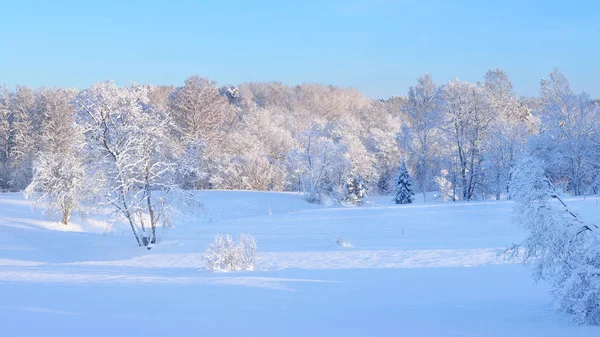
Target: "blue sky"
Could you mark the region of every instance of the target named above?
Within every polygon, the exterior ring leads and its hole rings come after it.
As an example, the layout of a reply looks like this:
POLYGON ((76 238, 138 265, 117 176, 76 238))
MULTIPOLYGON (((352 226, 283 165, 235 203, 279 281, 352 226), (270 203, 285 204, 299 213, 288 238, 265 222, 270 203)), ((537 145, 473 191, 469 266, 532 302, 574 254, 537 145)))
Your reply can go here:
POLYGON ((38 86, 84 87, 101 80, 114 79, 122 85, 128 82, 181 85, 186 77, 196 74, 216 80, 220 84, 235 84, 247 81, 278 81, 288 84, 316 82, 357 88, 373 98, 402 94, 424 73, 429 72, 440 83, 457 77, 467 81, 480 81, 489 68, 501 68, 507 71, 519 95, 538 95, 540 79, 556 68, 566 73, 576 91, 588 91, 594 98, 600 98, 600 2, 592 1, 376 1, 198 1, 26 1, 6 0, 0 7, 0 84, 38 86))

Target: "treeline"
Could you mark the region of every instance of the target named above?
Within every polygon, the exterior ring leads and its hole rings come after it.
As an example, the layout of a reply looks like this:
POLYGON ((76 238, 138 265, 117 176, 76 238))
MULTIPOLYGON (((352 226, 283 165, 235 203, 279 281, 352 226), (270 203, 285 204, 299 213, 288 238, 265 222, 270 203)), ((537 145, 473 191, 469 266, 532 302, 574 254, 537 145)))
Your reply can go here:
POLYGON ((182 87, 139 85, 119 87, 112 82, 98 83, 82 91, 70 89, 33 89, 18 85, 15 90, 0 89, 0 189, 4 191, 34 190, 44 193, 56 188, 69 190, 76 180, 91 181, 104 174, 123 176, 125 170, 137 170, 133 184, 143 184, 143 165, 148 165, 149 190, 165 189, 167 176, 181 189, 243 189, 305 192, 308 200, 317 202, 326 197, 340 200, 347 179, 359 177, 365 181, 371 193, 387 194, 404 158, 419 192, 439 191, 446 200, 505 198, 515 160, 525 151, 544 160, 548 176, 560 188, 576 195, 596 192, 599 185, 599 107, 589 96, 572 92, 566 77, 557 70, 541 82, 540 97, 518 98, 508 77, 502 70, 490 70, 480 83, 467 83, 457 79, 441 85, 425 74, 405 95, 382 100, 369 99, 357 90, 314 84, 289 86, 278 83, 247 83, 236 86, 218 87, 215 82, 196 76, 189 77, 182 87), (106 170, 107 158, 121 160, 131 154, 130 164, 106 170), (132 144, 132 137, 148 137, 149 143, 132 144), (146 162, 132 155, 137 151, 148 153, 146 162), (95 164, 103 169, 91 169, 95 164))

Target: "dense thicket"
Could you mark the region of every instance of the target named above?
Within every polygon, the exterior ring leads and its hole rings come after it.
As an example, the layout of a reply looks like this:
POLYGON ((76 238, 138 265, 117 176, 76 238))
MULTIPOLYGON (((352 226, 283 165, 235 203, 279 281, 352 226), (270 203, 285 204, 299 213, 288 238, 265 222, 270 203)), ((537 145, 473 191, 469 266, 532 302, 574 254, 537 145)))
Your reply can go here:
MULTIPOLYGON (((80 158, 73 163, 108 159, 97 156, 103 128, 125 141, 147 139, 147 143, 129 144, 135 148, 126 154, 139 159, 139 165, 149 165, 161 179, 167 174, 151 164, 156 160, 170 173, 177 186, 186 189, 238 189, 303 191, 309 201, 344 198, 344 186, 350 174, 362 177, 372 193, 391 194, 394 177, 403 157, 414 182, 416 192, 438 191, 445 200, 465 200, 506 197, 512 166, 521 153, 528 152, 544 160, 549 177, 556 187, 577 195, 596 192, 600 181, 598 174, 600 155, 598 148, 599 106, 586 95, 573 93, 564 75, 556 71, 541 83, 540 98, 517 98, 507 75, 502 70, 490 70, 481 83, 467 83, 457 79, 440 85, 426 74, 405 95, 382 100, 369 99, 356 90, 315 84, 289 86, 278 83, 247 83, 236 86, 218 87, 215 82, 196 76, 189 77, 182 86, 134 86, 119 88, 111 83, 100 83, 82 91, 31 89, 20 85, 11 91, 5 87, 0 90, 0 190, 22 190, 34 183, 30 189, 47 190, 52 178, 63 175, 76 179, 99 172, 77 166, 67 173, 61 153, 67 158, 80 158), (109 111, 119 119, 102 121, 102 111, 109 111), (95 103, 84 109, 83 101, 95 103), (45 170, 57 171, 50 176, 45 170), (142 157, 137 151, 148 151, 142 157)), ((165 183, 150 182, 148 189, 161 189, 165 183)), ((78 180, 67 187, 73 191, 85 184, 78 180)), ((109 134, 107 144, 119 141, 109 134)), ((114 165, 109 167, 116 175, 120 169, 114 165)))

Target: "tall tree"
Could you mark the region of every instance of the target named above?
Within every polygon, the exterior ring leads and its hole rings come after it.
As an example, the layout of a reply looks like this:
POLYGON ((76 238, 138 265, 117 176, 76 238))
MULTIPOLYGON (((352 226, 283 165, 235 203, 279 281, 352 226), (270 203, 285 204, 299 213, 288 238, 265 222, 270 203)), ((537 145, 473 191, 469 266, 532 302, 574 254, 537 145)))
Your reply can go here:
POLYGON ((95 168, 99 189, 106 199, 129 223, 138 245, 147 246, 156 243, 156 229, 160 224, 165 225, 169 222, 170 206, 167 194, 177 189, 175 178, 178 165, 173 155, 178 152, 170 138, 170 118, 168 114, 156 110, 148 104, 147 87, 134 85, 122 88, 118 87, 112 82, 95 83, 92 87, 82 91, 75 100, 79 123, 85 131, 87 144, 93 163, 90 168, 95 168))
POLYGON ((9 92, 7 86, 1 86, 0 89, 0 191, 9 190, 10 170, 9 164, 11 157, 11 127, 12 119, 9 107, 9 92))
POLYGON ((187 78, 183 87, 176 88, 168 97, 168 109, 173 121, 179 140, 191 151, 195 151, 200 155, 196 157, 195 168, 188 172, 187 179, 193 181, 192 186, 196 188, 210 186, 209 182, 201 180, 215 180, 213 176, 220 170, 220 164, 213 161, 222 154, 223 146, 222 142, 228 131, 232 130, 237 120, 236 109, 225 96, 221 95, 215 82, 196 75, 187 78))
POLYGON ((442 90, 443 105, 442 103, 443 121, 442 129, 446 132, 448 145, 451 147, 458 175, 458 181, 454 182, 460 184, 461 196, 452 196, 455 201, 458 197, 464 200, 470 200, 474 197, 476 188, 482 187, 483 178, 481 170, 483 159, 482 153, 484 140, 487 135, 490 124, 495 117, 487 95, 480 85, 470 84, 457 79, 446 84, 442 90))
POLYGON ((502 70, 497 69, 488 71, 485 76, 485 90, 490 100, 490 105, 496 116, 492 123, 484 144, 485 152, 487 189, 490 194, 495 194, 497 200, 503 195, 508 195, 508 185, 512 169, 518 156, 526 151, 526 144, 532 124, 530 111, 526 104, 518 99, 514 93, 513 86, 506 73, 502 70))
POLYGON ((425 201, 430 178, 429 174, 431 167, 431 162, 434 156, 434 152, 440 119, 440 114, 441 104, 439 87, 433 80, 429 74, 426 74, 418 79, 418 83, 415 87, 411 87, 404 105, 404 110, 408 119, 408 123, 403 127, 401 135, 402 143, 414 159, 420 189, 425 201))
POLYGON ((597 150, 597 146, 600 142, 598 134, 600 123, 600 108, 584 93, 577 95, 571 90, 567 76, 555 70, 548 79, 543 79, 541 83, 541 101, 540 114, 542 125, 538 137, 533 141, 534 149, 545 159, 549 166, 549 172, 555 182, 565 178, 568 182, 566 188, 576 195, 580 195, 585 192, 585 185, 589 186, 598 174, 600 154, 597 150))
POLYGON ((233 106, 229 104, 228 99, 220 94, 215 82, 196 75, 186 79, 184 86, 176 89, 170 95, 168 99, 168 106, 175 123, 179 126, 183 134, 182 137, 187 140, 192 139, 194 140, 201 139, 210 145, 210 143, 222 135, 222 130, 231 125, 235 116, 235 110, 233 106))
POLYGON ((25 191, 27 196, 33 196, 44 205, 46 212, 60 212, 62 224, 68 224, 73 213, 78 207, 80 202, 86 195, 86 184, 83 157, 83 132, 74 121, 74 113, 70 102, 76 95, 75 90, 56 89, 40 91, 39 107, 42 118, 41 137, 43 141, 33 167, 33 179, 25 191))
POLYGON ((7 118, 8 124, 7 150, 8 154, 8 162, 10 171, 9 186, 10 189, 16 191, 24 189, 31 182, 32 169, 32 165, 37 149, 37 136, 39 131, 40 119, 36 109, 36 93, 26 86, 17 86, 16 91, 9 94, 9 110, 7 118))

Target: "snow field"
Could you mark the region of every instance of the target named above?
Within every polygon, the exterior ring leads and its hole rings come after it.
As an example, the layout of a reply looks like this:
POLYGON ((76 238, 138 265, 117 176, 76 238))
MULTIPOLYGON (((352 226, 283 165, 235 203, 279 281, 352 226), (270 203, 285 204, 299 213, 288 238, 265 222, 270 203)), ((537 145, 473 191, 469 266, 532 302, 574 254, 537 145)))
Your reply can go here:
MULTIPOLYGON (((0 320, 3 324, 1 335, 37 336, 41 335, 110 336, 170 335, 179 336, 594 336, 600 335, 598 328, 577 326, 565 315, 554 310, 546 284, 534 284, 526 267, 505 260, 501 252, 505 247, 522 239, 524 232, 510 223, 513 205, 509 202, 420 202, 423 196, 415 195, 416 204, 395 206, 390 197, 369 197, 363 207, 324 206, 308 204, 297 194, 235 191, 209 191, 201 193, 207 211, 202 215, 177 214, 175 228, 160 233, 161 242, 149 251, 138 248, 127 227, 120 223, 108 224, 104 214, 85 221, 76 217, 68 228, 47 220, 18 194, 0 194, 0 320), (258 242, 259 260, 254 272, 212 273, 204 270, 201 255, 217 233, 236 235, 240 232, 253 234, 258 242), (339 247, 334 241, 340 236, 346 236, 353 247, 339 247)), ((599 209, 594 198, 572 198, 569 203, 588 219, 596 218, 599 209)))

